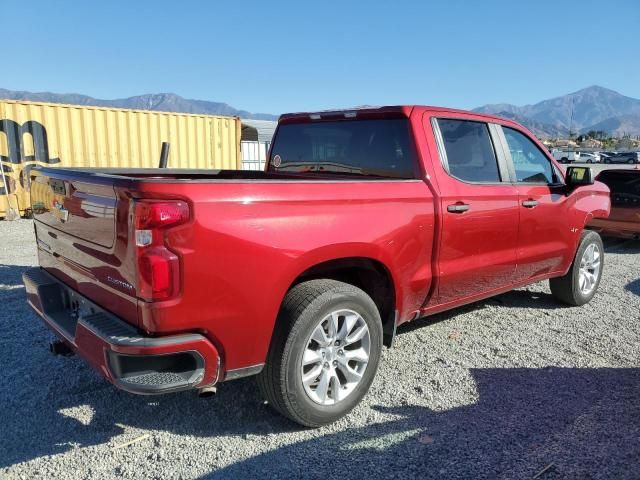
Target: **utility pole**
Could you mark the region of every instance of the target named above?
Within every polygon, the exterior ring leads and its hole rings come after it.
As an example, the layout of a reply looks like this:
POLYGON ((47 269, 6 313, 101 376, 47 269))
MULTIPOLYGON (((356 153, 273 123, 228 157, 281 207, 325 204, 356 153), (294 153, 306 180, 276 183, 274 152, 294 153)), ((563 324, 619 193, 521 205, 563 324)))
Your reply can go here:
POLYGON ((571 97, 571 103, 570 118, 569 135, 570 139, 572 135, 572 127, 574 111, 574 97, 571 97))

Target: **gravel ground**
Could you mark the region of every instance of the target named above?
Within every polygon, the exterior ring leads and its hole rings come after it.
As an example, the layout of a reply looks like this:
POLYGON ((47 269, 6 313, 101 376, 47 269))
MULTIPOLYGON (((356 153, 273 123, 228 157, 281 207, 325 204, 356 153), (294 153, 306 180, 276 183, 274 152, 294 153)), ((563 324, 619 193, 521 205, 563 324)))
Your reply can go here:
POLYGON ((400 328, 394 349, 384 351, 379 373, 366 399, 351 415, 334 425, 316 430, 304 430, 273 413, 262 401, 251 378, 222 385, 216 398, 200 399, 192 391, 159 397, 140 397, 117 391, 76 357, 53 357, 47 352, 51 334, 26 306, 20 274, 36 262, 31 221, 0 222, 0 299, 1 311, 0 364, 6 368, 0 379, 0 404, 3 419, 0 434, 0 477, 5 478, 333 478, 527 478, 556 479, 640 479, 640 242, 607 242, 606 268, 599 292, 589 306, 565 309, 554 302, 545 282, 400 328), (145 435, 139 442, 122 448, 116 447, 145 435))

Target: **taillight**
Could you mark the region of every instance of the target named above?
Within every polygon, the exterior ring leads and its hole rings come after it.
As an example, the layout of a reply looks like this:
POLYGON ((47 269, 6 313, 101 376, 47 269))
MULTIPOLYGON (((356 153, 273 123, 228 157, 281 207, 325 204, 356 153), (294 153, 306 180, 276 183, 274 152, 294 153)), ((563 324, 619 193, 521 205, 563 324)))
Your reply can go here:
POLYGON ((137 293, 140 298, 150 301, 167 299, 176 295, 179 291, 181 262, 180 257, 167 246, 166 234, 167 230, 188 221, 190 217, 189 207, 186 202, 178 201, 168 201, 142 200, 136 202, 134 213, 135 239, 137 252, 137 293))
POLYGON ((163 228, 186 222, 189 218, 189 208, 187 203, 180 201, 138 201, 136 204, 135 215, 136 229, 163 228))

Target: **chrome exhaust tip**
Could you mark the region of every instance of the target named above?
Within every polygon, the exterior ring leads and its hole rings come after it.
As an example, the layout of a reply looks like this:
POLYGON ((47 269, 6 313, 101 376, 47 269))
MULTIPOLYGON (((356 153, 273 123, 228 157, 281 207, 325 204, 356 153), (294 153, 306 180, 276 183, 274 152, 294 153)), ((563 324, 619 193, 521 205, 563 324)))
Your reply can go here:
POLYGON ((214 396, 217 392, 217 387, 215 386, 211 386, 209 387, 205 387, 198 390, 198 396, 201 398, 208 398, 214 396))
POLYGON ((74 351, 68 346, 66 342, 59 340, 50 342, 49 347, 50 352, 54 355, 70 356, 74 354, 74 351))

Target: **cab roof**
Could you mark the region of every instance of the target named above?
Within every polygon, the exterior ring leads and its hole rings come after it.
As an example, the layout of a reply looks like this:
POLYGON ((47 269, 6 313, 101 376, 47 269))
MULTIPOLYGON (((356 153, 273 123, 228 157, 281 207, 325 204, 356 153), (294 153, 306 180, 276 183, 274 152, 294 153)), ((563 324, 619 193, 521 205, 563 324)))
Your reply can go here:
POLYGON ((423 112, 451 114, 458 114, 476 117, 491 121, 502 123, 518 124, 511 119, 499 116, 459 109, 444 107, 420 105, 371 106, 368 105, 344 109, 328 110, 308 112, 285 113, 280 116, 279 123, 297 123, 303 121, 343 119, 346 118, 366 118, 370 119, 379 118, 391 118, 408 117, 414 112, 423 112))

